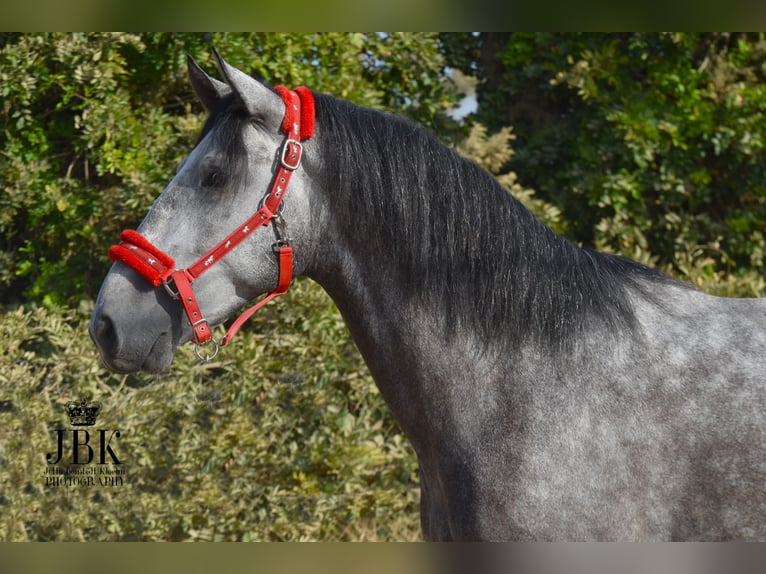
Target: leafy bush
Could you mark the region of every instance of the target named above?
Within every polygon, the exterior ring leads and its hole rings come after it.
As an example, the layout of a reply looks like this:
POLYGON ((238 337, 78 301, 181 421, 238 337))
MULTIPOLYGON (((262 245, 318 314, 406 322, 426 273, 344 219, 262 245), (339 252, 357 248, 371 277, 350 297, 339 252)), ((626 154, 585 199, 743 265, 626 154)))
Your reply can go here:
POLYGON ((105 372, 86 333, 86 314, 66 316, 44 310, 17 310, 0 316, 0 337, 10 342, 0 361, 0 540, 407 540, 419 538, 417 467, 414 454, 375 388, 334 305, 316 284, 301 280, 279 303, 269 308, 211 363, 199 364, 188 347, 180 350, 171 370, 158 376, 139 375, 121 376, 105 372), (122 432, 114 448, 127 473, 122 486, 75 488, 45 485, 46 453, 56 451, 55 429, 70 427, 62 405, 83 398, 100 400, 104 406, 97 425, 122 432))

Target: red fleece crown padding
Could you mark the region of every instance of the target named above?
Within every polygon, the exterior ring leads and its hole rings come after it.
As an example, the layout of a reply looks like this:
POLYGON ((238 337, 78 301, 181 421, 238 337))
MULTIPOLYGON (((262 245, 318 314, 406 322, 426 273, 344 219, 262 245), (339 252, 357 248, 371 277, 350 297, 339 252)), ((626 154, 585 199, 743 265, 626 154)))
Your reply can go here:
POLYGON ((304 86, 300 86, 295 89, 295 92, 299 95, 301 102, 301 141, 310 138, 314 135, 315 123, 315 106, 313 94, 309 89, 304 86))
MULTIPOLYGON (((303 85, 294 90, 299 96, 301 103, 300 132, 300 140, 302 141, 311 137, 314 135, 315 119, 315 108, 313 95, 311 91, 303 85)), ((295 121, 294 110, 289 104, 289 91, 286 87, 279 85, 275 89, 285 103, 285 113, 281 127, 284 133, 289 134, 295 121)))

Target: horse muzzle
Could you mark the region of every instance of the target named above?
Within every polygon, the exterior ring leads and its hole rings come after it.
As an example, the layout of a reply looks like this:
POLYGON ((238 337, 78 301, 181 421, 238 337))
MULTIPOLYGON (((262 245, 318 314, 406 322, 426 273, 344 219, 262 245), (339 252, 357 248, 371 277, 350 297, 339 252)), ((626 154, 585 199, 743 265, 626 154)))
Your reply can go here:
POLYGON ((174 322, 171 313, 176 310, 167 297, 159 301, 156 292, 145 287, 138 278, 131 278, 132 272, 126 269, 113 269, 108 276, 97 299, 88 327, 89 334, 107 368, 118 373, 130 373, 138 371, 159 372, 167 368, 171 363, 181 336, 180 317, 174 322))

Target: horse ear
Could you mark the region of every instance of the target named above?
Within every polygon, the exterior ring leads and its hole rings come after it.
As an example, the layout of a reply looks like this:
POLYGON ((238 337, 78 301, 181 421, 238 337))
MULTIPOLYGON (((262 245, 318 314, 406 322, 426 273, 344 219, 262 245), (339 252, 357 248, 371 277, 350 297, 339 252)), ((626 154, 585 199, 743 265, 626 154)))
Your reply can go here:
POLYGON ((224 83, 209 76, 194 60, 190 55, 187 55, 187 65, 191 85, 207 112, 212 113, 220 99, 232 92, 231 89, 224 83))
POLYGON ((220 74, 235 94, 246 111, 252 116, 272 116, 281 121, 284 111, 284 104, 279 96, 264 85, 248 75, 227 63, 214 47, 213 49, 218 65, 220 74))

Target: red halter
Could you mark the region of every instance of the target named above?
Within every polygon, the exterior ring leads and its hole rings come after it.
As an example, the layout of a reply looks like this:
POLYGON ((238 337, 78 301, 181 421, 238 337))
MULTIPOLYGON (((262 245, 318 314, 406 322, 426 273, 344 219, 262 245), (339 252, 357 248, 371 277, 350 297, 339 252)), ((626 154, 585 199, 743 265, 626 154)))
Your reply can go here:
POLYGON ((279 265, 278 285, 261 300, 237 318, 221 341, 220 345, 226 345, 241 326, 250 316, 272 299, 287 292, 292 278, 293 250, 284 234, 285 223, 280 212, 280 207, 293 171, 299 167, 302 155, 302 146, 300 142, 314 136, 314 100, 310 91, 302 86, 293 91, 277 85, 276 90, 285 103, 285 113, 281 127, 286 136, 280 155, 280 163, 264 205, 242 224, 194 263, 186 269, 176 269, 174 260, 134 230, 124 230, 120 236, 120 243, 111 247, 108 253, 111 261, 120 261, 135 270, 156 287, 163 285, 171 296, 180 300, 194 333, 196 354, 202 359, 210 360, 217 354, 219 344, 212 336, 207 321, 203 316, 190 284, 248 237, 257 229, 269 225, 274 219, 277 224, 278 240, 275 244, 279 265), (209 341, 215 345, 213 352, 203 357, 198 348, 209 341))

